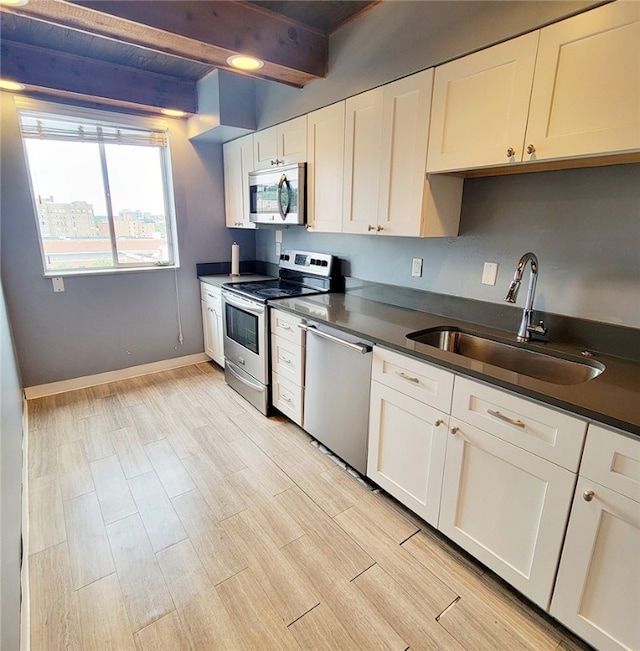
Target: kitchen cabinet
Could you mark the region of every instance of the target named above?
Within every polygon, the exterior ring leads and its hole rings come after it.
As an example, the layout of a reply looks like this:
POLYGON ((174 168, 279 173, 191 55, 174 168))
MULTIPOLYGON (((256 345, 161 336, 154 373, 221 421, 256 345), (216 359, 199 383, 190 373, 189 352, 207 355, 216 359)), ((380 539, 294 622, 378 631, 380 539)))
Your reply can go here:
POLYGON ((527 120, 539 32, 533 32, 437 67, 435 72, 427 168, 429 172, 460 170, 513 163, 522 159, 522 149, 527 120))
POLYGON ((205 353, 215 362, 224 367, 223 318, 221 289, 206 283, 201 283, 201 302, 205 353))
POLYGON ((583 446, 586 424, 579 419, 474 381, 457 377, 455 383, 446 453, 438 529, 469 552, 542 608, 548 609, 575 485, 576 467, 583 446))
POLYGON ((323 232, 342 232, 342 209, 343 203, 344 167, 345 102, 342 101, 309 113, 307 117, 307 226, 310 231, 323 232))
POLYGON ((255 228, 255 224, 250 221, 249 216, 250 210, 248 184, 248 173, 254 169, 253 152, 253 134, 223 144, 223 155, 226 223, 227 227, 234 228, 255 228))
POLYGON ((427 364, 379 347, 374 347, 370 404, 367 474, 369 478, 433 526, 437 526, 440 503, 442 478, 445 458, 448 414, 432 406, 449 408, 453 378, 452 374, 427 364))
POLYGON ((640 607, 640 441, 593 424, 588 429, 586 444, 551 606, 551 614, 598 649, 640 649, 640 626, 637 619, 640 607))
POLYGON ((253 134, 253 142, 254 170, 267 169, 275 166, 307 162, 307 117, 305 115, 257 132, 253 134))
POLYGON ((303 422, 304 388, 304 364, 305 358, 304 333, 298 326, 302 320, 294 315, 275 309, 270 309, 272 391, 272 405, 301 427, 303 422))
POLYGON ((461 178, 448 176, 426 177, 426 166, 433 69, 429 69, 346 100, 344 200, 342 232, 403 236, 454 236, 458 233, 463 182, 461 178))
POLYGON ((636 2, 614 2, 443 65, 436 68, 427 170, 431 172, 507 166, 516 164, 628 154, 640 150, 640 113, 637 108, 640 91, 640 16, 636 2))

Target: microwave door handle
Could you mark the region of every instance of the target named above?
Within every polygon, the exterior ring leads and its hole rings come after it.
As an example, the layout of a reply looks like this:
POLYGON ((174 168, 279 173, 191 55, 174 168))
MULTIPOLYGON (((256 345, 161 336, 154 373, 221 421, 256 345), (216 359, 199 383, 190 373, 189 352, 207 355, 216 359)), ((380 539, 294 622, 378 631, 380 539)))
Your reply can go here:
POLYGON ((282 174, 280 180, 278 184, 277 197, 278 209, 281 216, 283 220, 285 220, 290 210, 291 206, 291 199, 290 184, 285 174, 282 174), (282 191, 285 184, 286 184, 288 192, 287 197, 287 202, 286 209, 283 210, 282 201, 282 191))

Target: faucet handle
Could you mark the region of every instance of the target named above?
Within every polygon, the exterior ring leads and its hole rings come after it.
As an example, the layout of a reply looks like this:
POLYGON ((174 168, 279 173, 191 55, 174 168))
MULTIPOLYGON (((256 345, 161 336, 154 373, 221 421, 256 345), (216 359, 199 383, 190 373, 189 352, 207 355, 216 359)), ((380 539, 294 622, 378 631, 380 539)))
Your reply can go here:
POLYGON ((545 335, 548 329, 544 325, 543 319, 542 321, 541 319, 537 325, 531 325, 527 326, 527 330, 529 333, 541 335, 545 335))

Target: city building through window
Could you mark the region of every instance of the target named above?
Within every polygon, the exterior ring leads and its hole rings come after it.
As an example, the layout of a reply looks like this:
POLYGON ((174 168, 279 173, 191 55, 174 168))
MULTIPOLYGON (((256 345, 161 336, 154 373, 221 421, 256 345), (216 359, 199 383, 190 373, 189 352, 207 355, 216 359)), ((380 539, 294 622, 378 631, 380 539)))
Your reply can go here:
POLYGON ((168 130, 157 126, 147 127, 128 116, 113 116, 81 109, 74 115, 67 106, 60 113, 26 108, 19 109, 20 125, 31 182, 45 275, 65 274, 177 265, 177 249, 170 168, 168 130))

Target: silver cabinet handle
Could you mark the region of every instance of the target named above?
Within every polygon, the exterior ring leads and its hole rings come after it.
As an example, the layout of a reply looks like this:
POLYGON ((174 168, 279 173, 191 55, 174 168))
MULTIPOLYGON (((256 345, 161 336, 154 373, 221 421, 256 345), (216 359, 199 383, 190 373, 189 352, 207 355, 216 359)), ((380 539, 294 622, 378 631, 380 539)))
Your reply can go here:
POLYGON ((288 365, 292 365, 292 360, 282 356, 280 356, 279 359, 279 361, 283 363, 288 365))
POLYGON ((519 420, 511 418, 507 416, 496 410, 487 409, 487 413, 501 420, 517 427, 523 428, 527 427, 525 423, 519 420))
POLYGON ((328 333, 319 330, 314 326, 301 323, 297 326, 308 333, 310 332, 320 337, 354 350, 362 354, 368 353, 372 351, 372 347, 365 344, 359 344, 348 342, 328 333))
POLYGON ((419 378, 411 376, 408 375, 403 372, 399 371, 395 371, 395 374, 401 378, 412 383, 419 384, 420 382, 419 378))
POLYGON ((278 322, 277 325, 278 328, 288 331, 292 331, 292 328, 287 324, 285 324, 278 322))

